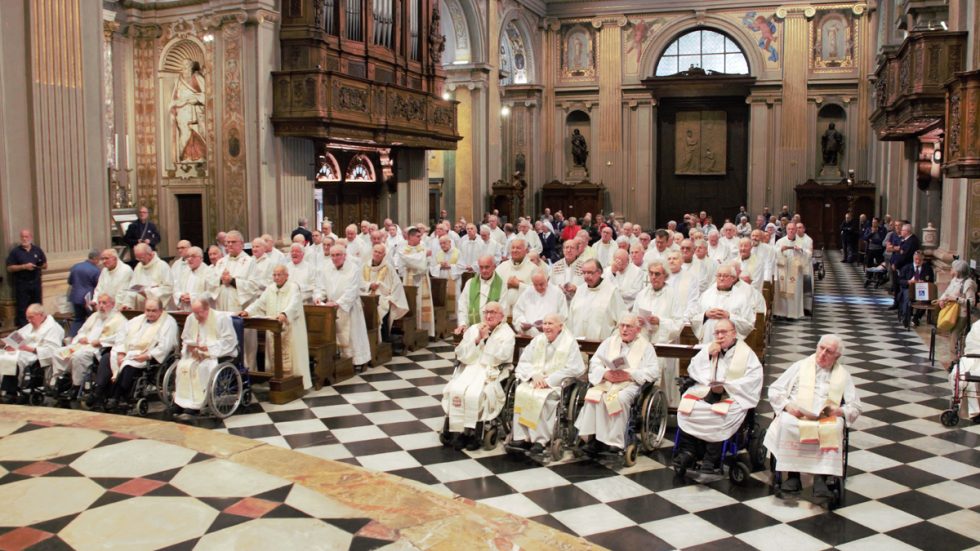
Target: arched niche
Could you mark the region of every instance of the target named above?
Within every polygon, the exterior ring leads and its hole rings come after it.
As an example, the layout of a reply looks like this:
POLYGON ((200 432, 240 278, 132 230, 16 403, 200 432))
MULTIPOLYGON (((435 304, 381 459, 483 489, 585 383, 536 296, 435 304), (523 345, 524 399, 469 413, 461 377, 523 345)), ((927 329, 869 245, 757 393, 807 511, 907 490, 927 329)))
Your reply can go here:
POLYGON ((820 167, 820 177, 826 177, 837 178, 841 177, 846 173, 845 168, 847 145, 846 139, 847 129, 847 112, 843 105, 833 102, 827 102, 817 110, 817 134, 815 144, 816 167, 820 167), (827 165, 824 155, 824 143, 834 139, 835 133, 829 129, 832 123, 835 131, 845 138, 836 156, 836 165, 827 165))
POLYGON ((750 29, 738 26, 734 22, 717 16, 705 15, 702 19, 692 15, 674 20, 667 24, 657 32, 650 44, 641 57, 639 74, 646 76, 652 76, 656 74, 656 65, 669 46, 682 35, 694 30, 711 30, 720 32, 730 38, 740 49, 745 56, 749 67, 748 75, 759 75, 763 73, 765 68, 765 60, 762 49, 758 47, 756 36, 750 34, 750 29))
POLYGON ((534 44, 531 39, 531 34, 527 32, 528 25, 517 9, 511 9, 506 14, 500 29, 500 53, 501 85, 516 85, 531 84, 536 82, 536 74, 534 52, 534 44))
POLYGON ((440 0, 440 7, 442 32, 446 37, 446 49, 447 55, 444 56, 444 65, 448 66, 487 62, 487 57, 483 33, 482 17, 473 0, 440 0))
POLYGON ((376 175, 374 166, 370 159, 365 154, 358 154, 351 158, 344 176, 344 182, 376 182, 376 175))
POLYGON ((209 154, 210 132, 209 123, 213 118, 213 113, 208 112, 211 108, 208 70, 204 45, 192 37, 173 39, 163 49, 158 63, 159 107, 159 119, 162 125, 162 149, 164 164, 169 177, 189 178, 206 176, 207 161, 209 154))
POLYGON ((590 115, 584 111, 576 109, 569 112, 565 118, 565 136, 564 140, 565 166, 567 177, 572 180, 583 180, 588 177, 593 147, 591 119, 590 115), (576 166, 572 151, 572 141, 576 130, 583 136, 588 147, 589 154, 584 167, 576 166))
POLYGON ((318 156, 317 162, 318 166, 316 174, 316 182, 339 182, 341 179, 341 174, 338 162, 334 156, 328 152, 324 152, 318 156))

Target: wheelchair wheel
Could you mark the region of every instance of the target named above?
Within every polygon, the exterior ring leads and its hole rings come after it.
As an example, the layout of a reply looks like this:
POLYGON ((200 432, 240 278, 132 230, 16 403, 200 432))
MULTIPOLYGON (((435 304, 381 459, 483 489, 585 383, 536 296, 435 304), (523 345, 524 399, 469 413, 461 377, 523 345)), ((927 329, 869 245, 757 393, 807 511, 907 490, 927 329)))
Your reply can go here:
POLYGON ((638 454, 638 445, 635 443, 631 443, 625 448, 623 456, 623 463, 625 467, 631 467, 635 465, 637 460, 638 454))
POLYGON ((751 432, 747 450, 749 455, 752 469, 755 470, 763 469, 765 466, 765 461, 768 451, 763 444, 765 437, 766 431, 760 428, 756 422, 751 432))
POLYGON ((505 404, 498 417, 500 421, 503 434, 510 434, 512 429, 514 410, 514 404, 517 385, 518 383, 517 378, 512 375, 502 383, 502 388, 505 394, 505 404))
POLYGON ((448 415, 444 420, 443 427, 439 434, 439 439, 440 443, 444 446, 449 446, 451 442, 451 438, 449 434, 448 425, 448 415))
POLYGON ((641 412, 642 417, 641 442, 644 452, 651 452, 657 449, 663 440, 666 431, 668 418, 668 405, 665 393, 658 388, 656 391, 648 395, 644 402, 641 412))
POLYGON ((734 461, 729 469, 729 477, 732 483, 741 486, 750 478, 751 474, 750 466, 742 461, 734 461))
POLYGON ((41 406, 44 402, 44 396, 40 389, 37 389, 30 392, 29 397, 29 403, 34 406, 41 406))
POLYGON ((549 449, 550 454, 553 461, 560 461, 564 456, 564 444, 561 438, 554 438, 550 444, 549 449))
POLYGON ((844 499, 844 478, 840 477, 833 477, 828 485, 832 493, 832 496, 828 503, 828 509, 833 510, 842 506, 844 499))
POLYGON ((483 449, 488 451, 492 450, 497 446, 498 440, 498 428, 496 426, 489 428, 485 429, 483 434, 482 445, 483 449))
POLYGON ((163 376, 161 384, 158 390, 160 400, 169 410, 174 404, 174 398, 176 390, 176 377, 177 363, 175 362, 166 369, 163 376))
POLYGON ((951 409, 943 412, 940 417, 940 420, 943 426, 948 427, 952 427, 956 426, 959 422, 959 416, 956 410, 951 409))
POLYGON ((147 398, 139 398, 136 403, 135 409, 137 413, 140 417, 144 417, 148 414, 149 410, 149 406, 147 398))
POLYGON ((241 402, 243 391, 241 375, 235 366, 228 364, 221 364, 212 375, 210 380, 208 402, 210 408, 217 418, 223 419, 233 414, 237 409, 241 402))

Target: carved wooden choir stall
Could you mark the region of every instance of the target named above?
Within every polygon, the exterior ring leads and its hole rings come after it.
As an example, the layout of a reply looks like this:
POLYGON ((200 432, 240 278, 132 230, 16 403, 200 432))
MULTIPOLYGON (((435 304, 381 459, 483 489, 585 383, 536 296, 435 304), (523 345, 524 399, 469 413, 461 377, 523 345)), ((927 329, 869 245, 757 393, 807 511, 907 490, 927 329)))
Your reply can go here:
POLYGON ((379 295, 362 295, 361 297, 371 354, 371 358, 370 365, 376 367, 385 364, 391 360, 393 356, 392 345, 387 342, 383 342, 379 341, 381 323, 384 321, 379 319, 378 310, 379 295))
POLYGON ((430 280, 433 304, 433 318, 435 337, 438 339, 448 338, 452 333, 452 327, 449 320, 448 295, 448 285, 453 285, 454 281, 441 278, 432 277, 430 280))
POLYGON ((401 335, 402 343, 406 350, 413 351, 426 347, 429 343, 428 334, 425 330, 420 330, 418 327, 416 314, 417 310, 417 299, 418 287, 405 284, 404 289, 409 309, 408 313, 400 319, 395 321, 392 326, 392 333, 401 335))
POLYGON ((312 372, 314 387, 319 390, 325 382, 330 385, 353 377, 354 371, 352 360, 341 356, 336 337, 336 307, 317 305, 304 305, 304 311, 306 320, 310 358, 313 364, 312 372))

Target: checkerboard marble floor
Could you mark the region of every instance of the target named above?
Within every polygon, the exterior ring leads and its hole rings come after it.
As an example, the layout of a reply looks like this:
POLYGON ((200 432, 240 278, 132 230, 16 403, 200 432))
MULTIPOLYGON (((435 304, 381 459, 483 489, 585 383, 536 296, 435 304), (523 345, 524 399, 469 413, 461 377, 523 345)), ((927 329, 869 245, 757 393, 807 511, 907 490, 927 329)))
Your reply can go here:
MULTIPOLYGON (((845 360, 855 378, 866 412, 852 429, 845 507, 829 512, 804 500, 789 505, 769 495, 768 474, 760 471, 743 487, 734 487, 727 479, 704 486, 678 479, 669 467, 670 443, 624 470, 570 458, 546 466, 506 455, 503 450, 470 452, 442 448, 436 435, 443 421, 439 395, 452 372, 453 346, 440 342, 349 380, 286 405, 256 404, 214 428, 325 458, 339 460, 412 479, 437 491, 482 502, 532 519, 613 549, 713 548, 806 549, 963 549, 980 546, 980 427, 963 420, 958 428, 947 429, 938 422, 939 412, 947 406, 949 393, 941 367, 928 365, 928 346, 913 332, 903 330, 887 307, 891 298, 884 290, 865 290, 859 266, 839 264, 839 254, 827 252, 827 278, 816 283, 816 313, 812 319, 777 323, 766 363, 767 384, 792 363, 812 353, 821 334, 838 333, 847 345, 845 360)), ((772 412, 765 402, 759 407, 767 424, 772 412)))

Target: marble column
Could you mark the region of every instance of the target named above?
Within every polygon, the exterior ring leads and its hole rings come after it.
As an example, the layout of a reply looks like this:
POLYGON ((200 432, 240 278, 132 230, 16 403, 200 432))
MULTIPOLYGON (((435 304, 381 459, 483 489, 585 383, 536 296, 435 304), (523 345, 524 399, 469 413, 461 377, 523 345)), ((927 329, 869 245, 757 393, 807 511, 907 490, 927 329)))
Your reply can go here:
POLYGON ((622 139, 623 123, 621 110, 622 96, 620 84, 622 80, 621 46, 622 32, 621 28, 627 23, 626 16, 595 18, 591 24, 599 30, 597 39, 599 51, 598 72, 598 112, 593 120, 593 126, 598 132, 593 134, 593 142, 590 146, 590 150, 595 152, 590 164, 591 168, 590 180, 605 183, 610 195, 610 204, 604 206, 606 213, 613 211, 618 215, 623 213, 627 203, 627 195, 623 177, 623 164, 624 160, 622 139))
MULTIPOLYGON (((278 156, 281 168, 279 172, 277 184, 272 184, 272 203, 263 202, 263 228, 279 242, 287 242, 291 231, 300 217, 305 217, 311 220, 311 226, 315 222, 314 215, 313 192, 314 186, 312 165, 315 158, 313 141, 303 138, 286 138, 279 139, 278 156), (265 211, 272 211, 269 215, 265 211)), ((335 227, 334 232, 342 230, 335 227)))
POLYGON ((781 171, 776 180, 778 187, 774 196, 775 202, 780 204, 795 205, 794 187, 806 181, 810 175, 806 171, 808 144, 812 143, 812 137, 807 135, 807 107, 808 25, 807 18, 814 16, 813 7, 794 6, 778 8, 776 12, 777 16, 784 19, 783 40, 783 81, 780 135, 781 171))
MULTIPOLYGON (((254 139, 246 139, 247 189, 248 203, 246 213, 250 233, 270 233, 278 240, 288 236, 298 216, 306 216, 313 221, 312 177, 314 160, 311 143, 300 148, 303 153, 310 152, 305 161, 305 202, 280 211, 277 207, 277 163, 273 162, 278 143, 270 119, 272 112, 272 83, 268 76, 270 72, 279 68, 280 61, 278 27, 279 15, 269 10, 257 10, 250 13, 244 29, 244 56, 255 63, 244 63, 243 87, 245 111, 245 127, 254 131, 254 139)), ((295 145, 282 143, 282 150, 290 149, 292 153, 297 149, 295 145)), ((291 172, 296 172, 296 165, 292 165, 291 172)))

